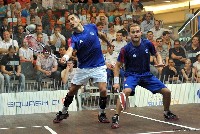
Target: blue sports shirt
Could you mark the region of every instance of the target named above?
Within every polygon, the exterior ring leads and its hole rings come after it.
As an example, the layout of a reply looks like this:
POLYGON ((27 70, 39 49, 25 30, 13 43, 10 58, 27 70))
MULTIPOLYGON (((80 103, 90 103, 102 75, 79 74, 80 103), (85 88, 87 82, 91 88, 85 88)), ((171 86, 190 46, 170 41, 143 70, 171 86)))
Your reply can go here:
POLYGON ((141 42, 139 46, 134 46, 132 42, 130 42, 125 46, 122 48, 120 52, 117 60, 120 62, 124 63, 125 67, 125 76, 130 75, 135 73, 139 74, 143 73, 150 72, 150 52, 153 55, 157 54, 154 46, 150 41, 145 39, 141 39, 141 42))
POLYGON ((78 66, 80 68, 90 68, 99 67, 105 65, 105 61, 102 53, 100 41, 99 40, 97 27, 93 24, 87 24, 89 25, 84 25, 84 29, 83 32, 79 33, 75 33, 75 31, 72 36, 68 41, 68 45, 77 50, 78 66))

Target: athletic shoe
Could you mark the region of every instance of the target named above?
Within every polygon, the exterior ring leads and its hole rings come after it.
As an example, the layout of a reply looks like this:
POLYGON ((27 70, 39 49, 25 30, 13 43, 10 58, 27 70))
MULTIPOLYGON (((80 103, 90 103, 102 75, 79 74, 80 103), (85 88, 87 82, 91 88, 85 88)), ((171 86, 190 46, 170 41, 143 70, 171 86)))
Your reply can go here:
POLYGON ((126 110, 126 97, 124 93, 122 91, 119 95, 119 97, 122 109, 125 110, 126 110))
POLYGON ((166 115, 165 113, 164 116, 165 120, 171 121, 175 121, 180 119, 174 114, 170 111, 168 111, 166 115))
POLYGON ((68 112, 65 114, 63 114, 60 110, 56 115, 56 117, 53 121, 53 123, 60 123, 63 119, 67 119, 69 116, 68 112))
POLYGON ((100 116, 98 113, 98 118, 99 122, 104 123, 110 123, 110 122, 106 116, 106 114, 105 113, 101 113, 100 116))
POLYGON ((119 128, 119 116, 118 115, 114 115, 112 118, 112 123, 111 127, 112 129, 116 129, 119 128))

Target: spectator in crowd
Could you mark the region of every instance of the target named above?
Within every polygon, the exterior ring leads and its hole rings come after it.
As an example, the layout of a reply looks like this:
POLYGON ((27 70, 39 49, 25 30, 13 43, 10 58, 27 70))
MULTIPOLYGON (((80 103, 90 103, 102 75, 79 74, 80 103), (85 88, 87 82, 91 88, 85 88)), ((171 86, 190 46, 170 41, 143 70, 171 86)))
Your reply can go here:
POLYGON ((115 52, 119 53, 122 47, 123 47, 128 43, 124 40, 123 40, 122 36, 123 38, 121 31, 118 31, 116 34, 116 40, 111 43, 115 46, 114 50, 115 52))
POLYGON ((21 16, 26 18, 27 17, 31 14, 29 14, 30 6, 30 2, 26 2, 25 5, 24 9, 22 9, 21 14, 21 16))
POLYGON ((18 53, 19 45, 18 47, 18 42, 15 40, 11 39, 11 37, 9 31, 4 31, 3 34, 3 38, 4 40, 0 42, 0 54, 4 54, 8 53, 8 48, 11 46, 15 46, 16 53, 17 51, 18 53))
POLYGON ((103 27, 102 32, 107 33, 108 33, 108 23, 106 21, 106 17, 103 15, 104 16, 100 16, 100 22, 104 23, 103 24, 103 27))
POLYGON ((57 60, 53 57, 51 55, 51 48, 49 46, 45 46, 45 48, 43 52, 43 55, 38 56, 36 62, 37 73, 36 74, 36 80, 38 83, 38 91, 42 90, 41 89, 42 79, 47 78, 53 78, 55 81, 55 87, 54 87, 55 89, 58 85, 59 87, 60 75, 59 71, 57 71, 58 67, 58 65, 57 60))
POLYGON ((93 1, 94 0, 88 0, 86 4, 84 5, 84 9, 87 9, 87 12, 91 10, 91 8, 94 6, 93 1))
POLYGON ((50 42, 52 50, 54 50, 54 52, 58 51, 61 45, 66 45, 66 41, 65 38, 61 33, 61 28, 59 27, 55 27, 54 30, 54 35, 53 33, 50 37, 50 42))
MULTIPOLYGON (((107 53, 107 46, 106 42, 105 42, 99 38, 101 45, 101 49, 103 54, 107 53)), ((105 37, 107 35, 102 31, 103 27, 104 26, 102 22, 98 22, 96 25, 98 30, 98 32, 100 32, 104 34, 105 37)))
POLYGON ((192 66, 191 60, 189 59, 187 59, 185 63, 185 65, 181 70, 182 79, 184 79, 182 81, 187 83, 190 82, 194 82, 195 76, 195 70, 192 66))
POLYGON ((170 37, 170 33, 168 31, 164 31, 162 35, 163 43, 163 48, 167 50, 171 49, 169 48, 174 48, 174 43, 172 39, 170 37))
POLYGON ((154 35, 154 40, 156 40, 158 38, 162 37, 164 31, 168 31, 170 34, 171 31, 167 29, 161 28, 160 24, 161 22, 159 20, 155 20, 154 25, 154 27, 149 30, 152 31, 154 35))
POLYGON ((180 83, 179 78, 178 71, 176 67, 175 66, 174 60, 169 58, 168 62, 169 64, 163 68, 161 77, 161 81, 163 81, 165 83, 180 83))
POLYGON ((128 12, 130 11, 131 3, 127 0, 122 0, 122 1, 119 6, 120 9, 125 11, 128 12))
POLYGON ((67 9, 64 13, 64 15, 58 20, 64 25, 65 25, 67 20, 68 14, 69 16, 69 11, 67 9))
MULTIPOLYGON (((61 45, 59 49, 59 54, 56 55, 58 56, 56 57, 61 58, 65 55, 66 51, 67 50, 65 45, 61 45)), ((58 71, 60 71, 60 72, 65 69, 66 69, 67 65, 66 63, 63 63, 59 60, 57 60, 58 64, 58 71)))
POLYGON ((183 48, 182 48, 179 40, 175 40, 174 43, 174 48, 171 48, 169 51, 169 58, 172 58, 174 61, 175 65, 179 71, 182 67, 183 67, 186 61, 186 54, 183 48))
POLYGON ((122 21, 120 16, 116 16, 114 19, 114 29, 116 32, 122 29, 123 29, 122 21))
POLYGON ((10 82, 11 78, 15 77, 19 77, 19 88, 18 86, 19 91, 24 91, 25 85, 25 77, 21 72, 21 67, 20 60, 19 56, 15 55, 17 49, 15 48, 17 47, 10 45, 12 46, 9 46, 8 50, 8 54, 3 57, 1 61, 1 71, 3 74, 5 79, 6 89, 7 92, 10 92, 10 87, 11 83, 10 82))
POLYGON ((42 43, 46 44, 44 45, 49 45, 49 38, 47 34, 45 33, 43 33, 43 29, 41 25, 37 25, 36 27, 36 31, 33 35, 34 39, 35 37, 36 39, 38 34, 42 34, 42 43))
POLYGON ((144 17, 145 19, 141 24, 141 29, 143 34, 146 35, 149 30, 150 32, 151 27, 152 29, 154 25, 153 15, 149 12, 147 13, 146 13, 144 17))
POLYGON ((21 63, 22 62, 33 62, 33 51, 28 48, 28 41, 25 39, 24 38, 22 45, 22 46, 19 50, 19 55, 21 63))
MULTIPOLYGON (((114 52, 114 46, 108 46, 107 51, 108 49, 108 51, 105 56, 105 60, 107 68, 107 70, 106 68, 107 73, 108 89, 111 90, 112 85, 112 81, 114 77, 114 72, 113 72, 115 65, 117 61, 118 54, 115 50, 114 52)), ((124 72, 122 67, 120 70, 120 75, 119 73, 122 82, 123 82, 124 78, 124 72)), ((122 83, 120 84, 124 85, 122 83)))
POLYGON ((69 21, 67 21, 66 20, 64 29, 62 29, 61 34, 62 35, 65 37, 66 41, 72 36, 72 30, 70 26, 69 21))
POLYGON ((157 47, 156 44, 157 46, 156 42, 153 37, 154 37, 154 35, 152 31, 148 31, 146 35, 147 39, 156 47, 157 47))
POLYGON ((157 45, 156 50, 158 52, 159 52, 162 58, 163 62, 163 64, 168 65, 169 54, 168 50, 164 49, 163 46, 163 42, 162 38, 157 38, 156 41, 156 45, 157 43, 156 47, 157 45))
POLYGON ((84 9, 81 9, 81 14, 79 14, 80 19, 82 23, 83 24, 87 24, 88 23, 87 20, 87 13, 86 9, 82 8, 84 9))
POLYGON ((4 16, 3 21, 0 25, 0 35, 2 40, 3 38, 3 32, 8 30, 10 27, 9 22, 8 24, 8 19, 9 18, 5 17, 4 16))
POLYGON ((70 59, 70 60, 67 61, 67 65, 65 69, 63 70, 62 70, 61 74, 61 78, 62 82, 64 85, 64 89, 69 89, 67 88, 71 87, 71 81, 74 76, 75 72, 76 72, 76 68, 74 68, 74 61, 70 59))
POLYGON ((97 9, 99 10, 104 9, 102 10, 106 11, 106 6, 104 2, 104 0, 97 0, 99 1, 96 5, 97 9))
POLYGON ((125 41, 128 41, 128 37, 129 33, 128 30, 128 22, 129 24, 128 20, 123 20, 123 28, 121 30, 123 38, 125 41))
POLYGON ((109 29, 107 35, 108 40, 111 42, 113 42, 116 38, 116 33, 114 29, 114 24, 110 23, 109 22, 108 29, 109 29))
POLYGON ((7 14, 8 19, 9 18, 14 16, 15 9, 16 10, 21 11, 21 5, 18 1, 17 3, 16 0, 11 0, 11 3, 9 4, 8 5, 7 11, 8 9, 7 14))
POLYGON ((187 55, 188 53, 188 58, 190 58, 192 63, 193 64, 196 60, 196 53, 200 51, 199 37, 198 36, 194 36, 193 38, 192 36, 192 44, 186 47, 187 55))
POLYGON ((162 73, 158 72, 158 68, 157 70, 156 65, 158 65, 158 62, 155 56, 151 55, 150 58, 150 71, 154 76, 159 77, 159 73, 160 74, 162 73))
POLYGON ((195 70, 195 74, 196 80, 199 84, 200 82, 200 50, 198 53, 197 51, 196 57, 196 61, 193 65, 195 70))
POLYGON ((90 23, 92 24, 96 24, 96 17, 92 16, 90 18, 90 23))
POLYGON ((31 7, 29 10, 29 13, 30 15, 26 17, 27 26, 28 25, 32 24, 30 23, 31 19, 31 18, 35 18, 35 24, 40 25, 42 25, 40 17, 38 17, 37 13, 36 13, 34 8, 31 7))
POLYGON ((4 17, 6 17, 7 13, 7 5, 4 5, 4 0, 0 0, 0 22, 2 23, 4 17))
POLYGON ((18 28, 17 31, 17 32, 13 38, 15 40, 18 42, 19 48, 22 46, 23 42, 24 39, 27 34, 24 32, 24 27, 21 25, 20 25, 16 28, 18 28))
POLYGON ((48 38, 49 37, 54 33, 55 23, 56 25, 56 20, 50 20, 50 25, 45 26, 44 31, 43 31, 46 35, 47 33, 48 38))
POLYGON ((89 12, 92 16, 97 17, 98 13, 98 10, 96 6, 92 6, 89 12))
POLYGON ((130 8, 130 12, 134 12, 133 13, 137 12, 141 12, 143 10, 143 6, 140 2, 139 0, 131 0, 132 2, 130 8))
POLYGON ((50 25, 50 21, 53 20, 57 20, 54 14, 53 13, 52 9, 48 8, 50 9, 47 9, 46 13, 42 18, 42 26, 44 30, 45 26, 50 25))

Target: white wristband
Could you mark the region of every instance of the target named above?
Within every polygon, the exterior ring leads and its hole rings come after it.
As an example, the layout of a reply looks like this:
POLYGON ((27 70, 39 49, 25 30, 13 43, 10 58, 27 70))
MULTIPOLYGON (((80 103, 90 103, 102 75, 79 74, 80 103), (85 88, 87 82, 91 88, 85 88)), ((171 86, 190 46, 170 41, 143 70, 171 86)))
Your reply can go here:
POLYGON ((62 56, 67 60, 65 61, 68 61, 70 57, 66 54, 67 55, 62 56))
POLYGON ((119 77, 114 77, 114 84, 119 84, 119 77))

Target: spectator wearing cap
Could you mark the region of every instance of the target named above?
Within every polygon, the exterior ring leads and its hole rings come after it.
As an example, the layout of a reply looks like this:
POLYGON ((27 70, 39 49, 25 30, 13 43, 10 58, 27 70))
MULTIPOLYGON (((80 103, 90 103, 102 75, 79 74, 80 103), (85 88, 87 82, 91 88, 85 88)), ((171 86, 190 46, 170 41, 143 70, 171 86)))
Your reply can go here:
POLYGON ((43 55, 38 56, 36 62, 36 67, 37 71, 36 76, 36 80, 38 83, 38 91, 42 90, 41 89, 42 79, 47 78, 53 78, 55 81, 55 85, 54 89, 55 88, 59 85, 60 77, 60 73, 61 72, 57 71, 58 67, 58 64, 56 59, 54 58, 56 57, 51 56, 51 48, 49 46, 45 46, 45 48, 43 50, 43 55))

